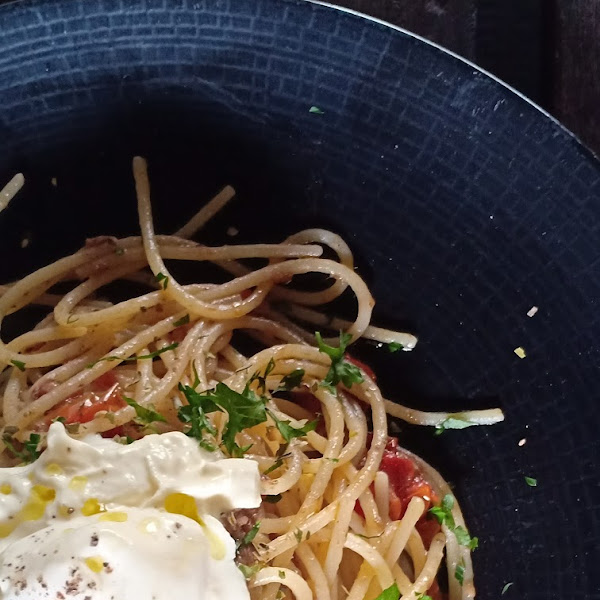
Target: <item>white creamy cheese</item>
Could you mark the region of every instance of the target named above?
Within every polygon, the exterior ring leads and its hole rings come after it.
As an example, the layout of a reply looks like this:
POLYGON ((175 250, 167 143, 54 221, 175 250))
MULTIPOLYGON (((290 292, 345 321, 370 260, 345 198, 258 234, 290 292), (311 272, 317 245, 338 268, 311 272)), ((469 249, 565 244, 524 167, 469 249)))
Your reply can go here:
POLYGON ((197 442, 178 432, 147 436, 127 446, 94 435, 80 441, 69 437, 61 423, 53 423, 48 434, 48 448, 35 463, 26 466, 0 469, 0 597, 4 600, 35 600, 66 597, 76 600, 170 600, 174 593, 193 600, 249 599, 244 579, 234 563, 235 548, 233 540, 215 517, 228 510, 259 507, 260 502, 258 466, 255 462, 244 459, 227 459, 199 448, 197 442))

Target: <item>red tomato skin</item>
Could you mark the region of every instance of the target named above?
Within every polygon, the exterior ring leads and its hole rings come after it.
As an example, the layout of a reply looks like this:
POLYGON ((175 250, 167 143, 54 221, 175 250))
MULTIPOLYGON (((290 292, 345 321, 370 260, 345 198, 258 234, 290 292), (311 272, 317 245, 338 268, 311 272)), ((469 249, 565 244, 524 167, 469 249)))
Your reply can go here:
POLYGON ((85 423, 91 421, 99 411, 115 412, 126 406, 121 394, 120 388, 113 372, 109 371, 99 377, 90 384, 87 390, 81 391, 66 399, 45 414, 45 422, 48 427, 55 418, 62 417, 66 424, 85 423))

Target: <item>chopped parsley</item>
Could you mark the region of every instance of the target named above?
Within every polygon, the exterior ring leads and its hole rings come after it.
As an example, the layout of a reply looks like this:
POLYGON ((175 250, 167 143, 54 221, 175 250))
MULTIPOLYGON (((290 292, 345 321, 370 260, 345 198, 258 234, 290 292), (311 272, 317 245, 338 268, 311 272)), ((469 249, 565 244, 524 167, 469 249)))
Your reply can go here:
MULTIPOLYGON (((286 442, 294 438, 303 436, 316 428, 317 422, 309 422, 301 427, 293 427, 290 422, 278 419, 266 406, 267 398, 256 394, 249 386, 257 380, 259 389, 266 393, 266 378, 276 365, 271 358, 263 373, 254 373, 241 393, 236 392, 220 381, 213 389, 200 394, 191 387, 180 384, 179 388, 189 403, 179 409, 178 416, 181 421, 191 425, 186 435, 196 438, 205 446, 204 432, 215 437, 216 431, 206 416, 209 412, 227 412, 228 420, 222 434, 222 443, 229 455, 235 457, 242 457, 251 447, 240 447, 235 440, 237 434, 243 430, 265 422, 270 416, 286 442)), ((274 465, 271 470, 278 468, 274 465)))
POLYGON ((263 394, 266 393, 266 380, 268 376, 273 370, 275 367, 275 360, 271 357, 267 365, 263 374, 256 372, 253 374, 248 382, 248 385, 254 382, 254 381, 258 381, 258 387, 262 392, 263 394))
POLYGON ((250 579, 259 571, 266 566, 262 563, 256 563, 250 566, 245 565, 240 563, 238 567, 244 576, 246 580, 250 579))
POLYGON ((196 381, 194 387, 185 386, 180 383, 178 387, 180 391, 184 394, 188 404, 181 407, 178 411, 178 418, 182 422, 190 425, 190 429, 185 433, 190 437, 197 439, 202 447, 208 450, 214 450, 215 448, 209 441, 205 439, 205 433, 215 437, 216 430, 207 417, 208 413, 220 410, 211 400, 195 391, 196 381))
POLYGON ((301 543, 303 537, 303 533, 301 529, 298 529, 294 532, 294 536, 298 544, 301 543))
POLYGON ((324 113, 324 111, 318 107, 316 106, 311 106, 309 110, 309 113, 323 115, 324 113))
POLYGON ((435 517, 440 524, 444 525, 454 533, 459 544, 468 548, 474 551, 478 546, 478 537, 471 537, 465 528, 461 526, 456 526, 452 512, 455 500, 451 494, 446 494, 442 500, 441 505, 432 507, 428 512, 435 517))
POLYGON ((524 478, 527 485, 531 487, 537 487, 537 479, 531 477, 525 476, 524 478))
POLYGON ((136 415, 134 422, 144 427, 148 427, 157 422, 166 422, 165 417, 151 408, 147 408, 142 406, 132 399, 124 396, 123 399, 128 405, 134 408, 136 415))
POLYGON ((114 355, 104 357, 94 362, 87 365, 87 368, 91 368, 97 364, 101 362, 108 361, 106 362, 115 361, 128 362, 140 360, 151 360, 157 357, 166 352, 173 350, 178 347, 179 343, 175 342, 154 352, 144 355, 135 355, 128 357, 122 357, 114 355))
POLYGON ((283 465, 283 458, 278 458, 271 466, 264 471, 263 475, 269 474, 270 473, 274 471, 283 465))
POLYGON ((259 530, 260 526, 260 521, 257 521, 254 525, 246 534, 242 539, 238 541, 236 547, 238 550, 242 548, 251 544, 255 538, 259 530))
POLYGON ((325 344, 319 332, 315 333, 319 350, 329 356, 331 360, 331 366, 325 378, 320 385, 326 388, 333 393, 336 387, 340 382, 349 389, 355 383, 360 383, 364 380, 360 369, 355 365, 345 359, 345 351, 348 344, 352 338, 351 334, 340 332, 340 340, 339 347, 333 347, 325 344))
POLYGON ((168 286, 169 282, 169 277, 164 274, 160 271, 156 276, 155 278, 158 284, 159 283, 164 291, 165 290, 166 290, 168 286))
POLYGON ((461 561, 456 567, 454 575, 456 580, 458 581, 461 586, 464 584, 465 565, 463 561, 461 561))
POLYGON ((375 600, 399 600, 400 596, 400 592, 397 584, 394 582, 391 586, 382 591, 382 593, 378 596, 377 596, 375 600))
POLYGON ((311 431, 315 430, 318 424, 318 420, 309 421, 304 426, 297 428, 292 426, 290 421, 284 421, 277 418, 271 411, 267 410, 268 414, 274 421, 277 428, 286 442, 288 442, 295 438, 302 437, 311 431))
POLYGON ((501 595, 504 595, 513 584, 513 582, 507 582, 503 587, 501 593, 501 595))
POLYGON ((176 327, 179 327, 188 324, 190 321, 190 316, 191 315, 187 314, 172 324, 176 327))
POLYGON ((391 353, 395 353, 403 349, 404 347, 401 343, 397 342, 392 342, 388 344, 388 351, 391 353))
POLYGON ((415 591, 416 596, 416 600, 432 600, 431 596, 424 594, 425 593, 417 594, 415 591))
POLYGON ((284 579, 286 578, 286 574, 284 570, 279 570, 278 574, 280 579, 284 579))
POLYGON ((283 377, 281 381, 280 386, 277 391, 290 391, 295 388, 299 387, 305 374, 305 369, 296 369, 283 377))
POLYGON ((11 360, 11 364, 13 365, 21 371, 24 372, 26 367, 24 362, 16 360, 11 360))
POLYGON ((470 427, 477 424, 469 420, 462 417, 460 413, 456 413, 452 414, 438 425, 436 425, 436 435, 441 435, 445 431, 451 429, 462 429, 470 427))
POLYGON ((5 431, 2 438, 4 444, 11 454, 20 459, 25 463, 30 463, 35 461, 41 455, 41 451, 38 448, 41 441, 41 434, 31 433, 29 439, 23 443, 23 447, 22 450, 18 450, 15 446, 12 434, 5 431))

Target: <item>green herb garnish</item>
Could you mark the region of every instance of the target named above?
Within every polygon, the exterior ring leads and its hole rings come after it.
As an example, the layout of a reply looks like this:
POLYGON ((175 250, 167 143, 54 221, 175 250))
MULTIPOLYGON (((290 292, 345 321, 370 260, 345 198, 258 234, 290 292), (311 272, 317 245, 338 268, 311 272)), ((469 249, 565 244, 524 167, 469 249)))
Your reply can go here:
POLYGON ((8 450, 16 457, 21 459, 25 463, 30 463, 35 461, 41 455, 41 451, 37 449, 41 441, 41 434, 31 433, 29 439, 23 443, 23 450, 18 450, 14 444, 14 439, 10 433, 6 432, 3 435, 2 440, 8 450))
POLYGON ((114 355, 104 357, 94 362, 87 365, 87 368, 91 368, 97 364, 101 362, 119 361, 124 362, 130 362, 140 360, 151 360, 157 357, 166 352, 173 350, 178 347, 179 343, 175 342, 156 351, 145 355, 135 355, 128 357, 121 357, 114 355))
POLYGON ((236 547, 238 550, 252 543, 257 534, 259 530, 260 525, 260 521, 257 521, 251 529, 246 534, 242 539, 237 542, 236 547))
POLYGON ((397 342, 392 342, 387 345, 389 353, 395 353, 403 349, 404 347, 401 343, 397 342))
POLYGON ((400 592, 398 587, 396 583, 393 583, 391 586, 382 591, 382 593, 374 600, 399 600, 400 596, 400 592))
POLYGON ((190 321, 190 316, 191 315, 187 314, 172 324, 176 327, 179 327, 188 324, 190 321))
POLYGON ((537 479, 531 477, 525 476, 524 478, 527 485, 531 487, 537 487, 537 479))
POLYGON ((305 369, 296 369, 288 374, 282 378, 280 385, 277 391, 290 391, 295 388, 299 387, 305 374, 305 369))
POLYGON ((458 581, 461 586, 464 584, 464 580, 465 568, 464 562, 460 562, 456 567, 454 575, 455 575, 455 579, 458 581))
POLYGON ((166 290, 168 286, 169 282, 169 277, 164 274, 160 271, 156 276, 155 278, 158 284, 159 283, 164 291, 165 290, 166 290))
POLYGON ((241 563, 237 565, 239 569, 247 580, 250 579, 259 571, 266 566, 262 563, 255 563, 254 565, 248 566, 241 563))
POLYGON ((286 442, 288 442, 295 438, 306 436, 310 431, 314 431, 318 424, 318 420, 309 421, 304 426, 297 428, 292 426, 290 421, 284 421, 277 418, 272 411, 266 410, 275 423, 277 428, 286 442))
POLYGON ((446 494, 443 498, 440 506, 435 506, 430 509, 429 513, 434 516, 441 525, 444 525, 454 533, 459 544, 468 548, 474 551, 478 546, 478 537, 471 537, 464 527, 460 526, 456 526, 452 511, 455 502, 454 497, 450 494, 446 494))
POLYGON ((325 378, 320 384, 334 393, 336 387, 340 382, 349 389, 355 383, 360 383, 364 380, 360 369, 355 365, 345 360, 345 351, 348 344, 352 338, 351 334, 340 332, 340 342, 339 347, 332 347, 324 343, 320 333, 316 331, 315 335, 319 350, 329 356, 331 360, 331 366, 325 378))
POLYGON ((142 406, 132 399, 124 396, 123 399, 128 405, 134 408, 136 415, 134 422, 144 427, 148 427, 157 422, 166 422, 165 417, 151 408, 147 408, 142 406))
POLYGON ((462 429, 470 427, 477 424, 472 421, 466 419, 459 414, 461 413, 456 413, 451 415, 443 421, 440 424, 436 425, 436 430, 435 435, 441 435, 445 431, 451 429, 462 429))
POLYGON ((503 587, 501 593, 501 595, 504 595, 513 584, 513 582, 507 582, 503 587))
POLYGON ((324 113, 324 111, 318 107, 316 106, 311 106, 309 110, 309 113, 323 115, 324 113))
POLYGON ((13 365, 21 371, 24 372, 26 368, 25 363, 21 361, 15 360, 10 360, 11 364, 13 365))

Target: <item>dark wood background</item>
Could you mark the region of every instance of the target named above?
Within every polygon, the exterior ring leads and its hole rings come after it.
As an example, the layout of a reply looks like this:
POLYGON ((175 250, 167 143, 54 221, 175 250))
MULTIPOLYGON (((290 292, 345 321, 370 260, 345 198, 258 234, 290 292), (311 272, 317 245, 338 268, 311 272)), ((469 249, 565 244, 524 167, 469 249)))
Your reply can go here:
POLYGON ((442 45, 471 60, 499 77, 529 97, 559 119, 600 156, 600 0, 329 0, 335 3, 382 19, 405 28, 442 45))

